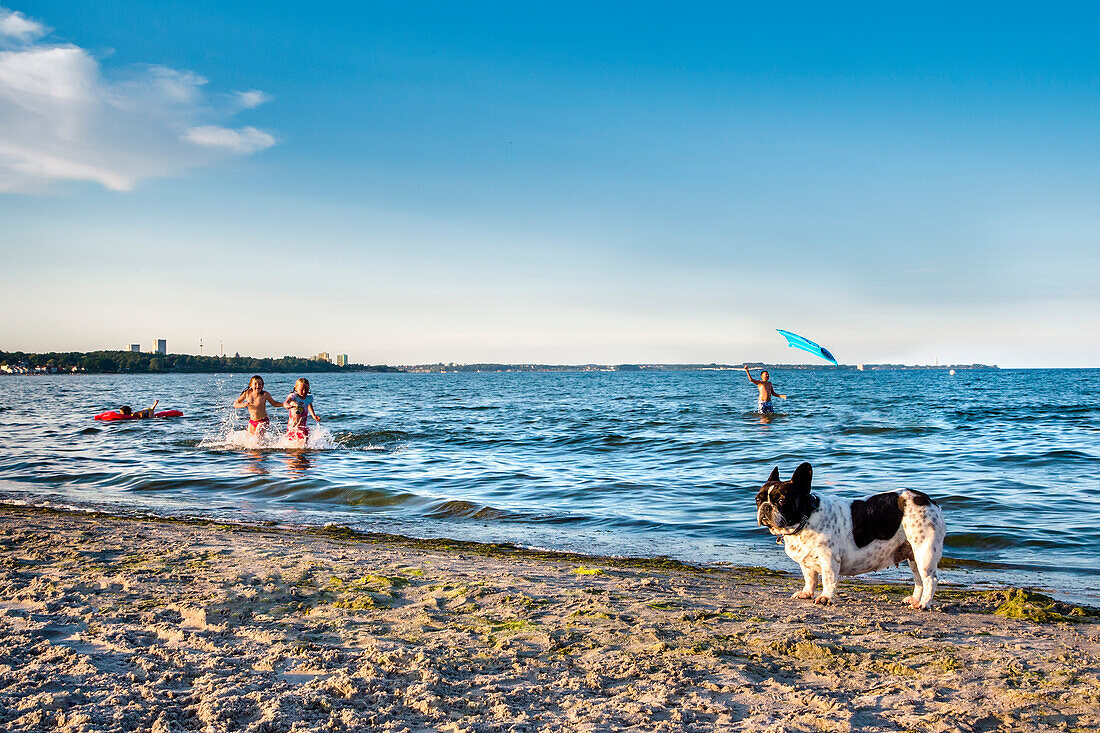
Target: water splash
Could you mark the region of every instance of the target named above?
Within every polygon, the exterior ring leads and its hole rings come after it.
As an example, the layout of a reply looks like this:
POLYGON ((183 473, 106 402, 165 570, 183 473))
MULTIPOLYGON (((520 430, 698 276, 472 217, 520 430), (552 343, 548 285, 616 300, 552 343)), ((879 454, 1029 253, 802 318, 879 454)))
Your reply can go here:
POLYGON ((308 437, 304 440, 290 438, 286 429, 280 424, 273 422, 254 434, 244 427, 244 422, 235 411, 226 411, 221 421, 212 434, 204 435, 197 447, 207 449, 289 450, 330 450, 342 448, 342 444, 335 434, 322 425, 315 424, 309 427, 308 437))

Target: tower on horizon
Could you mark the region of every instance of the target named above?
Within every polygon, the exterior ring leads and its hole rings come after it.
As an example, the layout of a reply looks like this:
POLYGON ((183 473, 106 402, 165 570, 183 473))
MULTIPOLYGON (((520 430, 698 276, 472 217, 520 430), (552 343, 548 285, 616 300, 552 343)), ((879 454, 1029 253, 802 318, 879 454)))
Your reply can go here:
POLYGON ((346 367, 348 364, 348 354, 338 354, 336 358, 336 364, 341 367, 346 367))
POLYGON ((140 344, 130 344, 129 349, 130 352, 140 352, 140 344))
POLYGON ((156 339, 156 346, 154 352, 161 355, 166 355, 167 353, 166 339, 156 339))

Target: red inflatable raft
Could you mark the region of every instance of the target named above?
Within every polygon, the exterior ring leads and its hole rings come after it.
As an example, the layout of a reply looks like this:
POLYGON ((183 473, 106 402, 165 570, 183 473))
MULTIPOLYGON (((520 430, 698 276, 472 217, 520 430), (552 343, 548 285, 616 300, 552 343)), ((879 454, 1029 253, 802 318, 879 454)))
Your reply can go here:
MULTIPOLYGON (((144 419, 134 415, 127 416, 115 411, 109 411, 94 416, 95 420, 111 421, 116 420, 121 420, 144 419)), ((167 410, 154 413, 154 418, 169 418, 180 417, 184 414, 179 410, 167 410)))

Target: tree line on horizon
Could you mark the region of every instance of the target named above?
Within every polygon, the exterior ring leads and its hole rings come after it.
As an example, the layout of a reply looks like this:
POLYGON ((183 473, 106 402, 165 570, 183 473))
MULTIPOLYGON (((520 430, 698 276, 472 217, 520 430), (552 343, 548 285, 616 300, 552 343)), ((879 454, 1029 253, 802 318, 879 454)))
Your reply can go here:
MULTIPOLYGON (((617 371, 673 371, 707 369, 738 369, 742 367, 726 364, 664 364, 570 365, 479 363, 473 364, 439 363, 404 366, 351 364, 342 367, 328 361, 302 357, 261 358, 242 356, 199 356, 188 354, 163 354, 115 350, 103 350, 90 352, 0 352, 0 365, 25 366, 32 368, 50 368, 64 372, 105 373, 235 373, 386 372, 577 371, 613 369, 617 371)), ((922 366, 897 364, 875 364, 866 366, 868 370, 887 369, 997 369, 995 365, 974 364, 922 366)), ((809 370, 855 370, 854 366, 787 364, 766 364, 762 362, 749 362, 749 368, 809 370)))
POLYGON ((255 372, 284 373, 314 372, 399 371, 396 367, 352 364, 343 367, 327 361, 301 357, 261 358, 242 356, 199 356, 188 354, 159 354, 155 353, 105 350, 89 352, 51 352, 45 353, 0 351, 0 364, 25 365, 31 368, 55 368, 60 371, 70 372, 74 369, 88 373, 174 373, 255 372))

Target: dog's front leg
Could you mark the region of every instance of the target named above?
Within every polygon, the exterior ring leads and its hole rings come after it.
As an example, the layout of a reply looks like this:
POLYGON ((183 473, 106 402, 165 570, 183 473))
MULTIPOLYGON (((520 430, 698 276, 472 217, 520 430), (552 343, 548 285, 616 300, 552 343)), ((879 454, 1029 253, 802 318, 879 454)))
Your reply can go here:
POLYGON ((831 556, 820 560, 820 566, 822 585, 822 594, 815 599, 815 603, 826 605, 830 604, 835 594, 840 566, 839 562, 831 556))
POLYGON ((792 595, 793 599, 809 599, 814 597, 814 591, 818 578, 818 572, 810 565, 805 564, 800 565, 805 581, 804 586, 802 590, 792 595))

